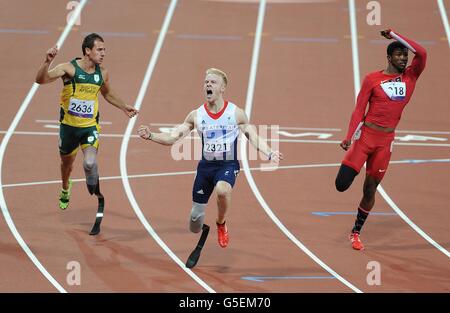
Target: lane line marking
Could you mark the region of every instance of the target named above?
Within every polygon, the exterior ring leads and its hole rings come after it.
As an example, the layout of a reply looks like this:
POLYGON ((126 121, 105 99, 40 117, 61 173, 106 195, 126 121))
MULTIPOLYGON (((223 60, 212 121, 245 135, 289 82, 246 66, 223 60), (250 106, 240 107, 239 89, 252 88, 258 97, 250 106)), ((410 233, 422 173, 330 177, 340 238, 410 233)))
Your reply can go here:
POLYGON ((275 37, 274 36, 273 41, 278 42, 282 42, 301 43, 337 43, 339 42, 338 38, 312 37, 275 37))
MULTIPOLYGON (((262 207, 271 219, 288 238, 313 260, 325 270, 338 279, 349 288, 356 292, 361 292, 361 291, 334 271, 315 255, 294 236, 282 223, 273 212, 261 194, 251 174, 247 158, 247 154, 245 140, 241 140, 240 145, 241 158, 245 175, 250 186, 255 196, 262 207)), ((247 93, 245 108, 245 112, 250 121, 254 92, 261 40, 261 36, 263 27, 266 4, 266 0, 261 0, 259 7, 257 24, 254 43, 251 67, 249 77, 249 83, 247 93)))
MULTIPOLYGON (((18 231, 12 219, 8 209, 2 187, 0 190, 0 205, 6 222, 10 230, 21 247, 30 259, 50 283, 61 293, 68 293, 46 269, 40 262, 28 246, 18 231)), ((26 97, 22 103, 19 109, 5 135, 1 143, 0 150, 0 187, 2 184, 2 179, 3 161, 7 146, 11 137, 40 85, 34 82, 26 97)), ((74 11, 71 18, 65 27, 56 44, 60 50, 61 49, 65 41, 87 1, 88 0, 81 0, 81 1, 74 11)))
POLYGON ((360 88, 360 72, 359 59, 358 42, 357 44, 358 36, 356 26, 356 15, 355 4, 354 0, 348 0, 349 10, 349 14, 351 34, 352 61, 354 78, 354 95, 358 95, 360 88))
MULTIPOLYGON (((330 212, 316 211, 310 213, 314 215, 326 217, 336 215, 357 215, 357 212, 351 211, 353 212, 330 212)), ((370 215, 389 216, 397 216, 397 214, 396 213, 388 212, 371 212, 370 215)))
MULTIPOLYGON (((338 144, 342 141, 334 140, 323 140, 291 139, 274 139, 268 138, 267 141, 272 142, 300 143, 313 143, 334 144, 338 144)), ((438 147, 450 147, 450 144, 421 143, 401 142, 394 142, 394 146, 415 146, 438 147)), ((48 136, 57 136, 60 134, 57 132, 46 132, 24 131, 16 131, 12 134, 17 135, 25 135, 48 136)), ((122 134, 105 134, 101 133, 99 137, 110 138, 122 138, 126 135, 122 134)), ((200 139, 196 133, 194 133, 194 136, 186 136, 183 140, 189 140, 193 139, 198 140, 200 139)), ((141 138, 137 135, 130 135, 129 138, 141 138)), ((7 131, 0 131, 0 134, 6 134, 7 131)), ((53 126, 48 127, 49 128, 57 128, 53 126)), ((239 137, 238 140, 242 140, 239 137)))
POLYGON ((48 30, 40 30, 22 29, 13 29, 1 28, 0 31, 0 33, 15 34, 22 34, 41 35, 46 35, 50 33, 48 30))
MULTIPOLYGON (((129 179, 141 178, 156 177, 172 176, 187 175, 192 175, 196 173, 196 171, 181 171, 179 172, 170 172, 154 173, 142 174, 128 175, 129 179)), ((290 169, 324 168, 327 167, 339 167, 342 163, 324 163, 322 164, 308 164, 292 165, 278 166, 277 169, 285 170, 290 169)), ((390 165, 397 164, 414 164, 437 163, 450 163, 450 159, 408 159, 406 160, 390 161, 390 165)), ((23 183, 19 183, 5 184, 1 186, 5 188, 31 186, 53 184, 60 184, 62 180, 52 180, 48 181, 43 181, 23 183)), ((107 177, 101 177, 100 180, 102 181, 122 179, 122 176, 111 176, 107 177)), ((248 169, 251 171, 267 172, 267 166, 263 169, 260 167, 253 167, 248 169)), ((75 178, 71 180, 74 182, 85 182, 85 178, 74 179, 75 178)))
MULTIPOLYGON (((371 44, 388 45, 391 41, 386 39, 374 39, 369 41, 370 45, 371 44)), ((431 40, 420 40, 416 41, 416 42, 422 45, 436 45, 437 43, 437 41, 431 40)))
MULTIPOLYGON (((215 293, 215 290, 213 289, 190 269, 186 268, 185 264, 179 259, 159 236, 152 227, 144 215, 135 198, 129 182, 127 171, 126 160, 127 150, 130 136, 137 119, 136 117, 129 120, 122 142, 120 153, 120 171, 123 185, 130 203, 133 209, 140 221, 147 231, 157 243, 180 268, 184 271, 196 282, 206 290, 211 293, 215 293)), ((177 0, 171 0, 160 32, 150 60, 138 95, 135 104, 135 108, 139 110, 140 109, 155 67, 171 21, 177 4, 177 0)))
MULTIPOLYGON (((128 38, 135 37, 144 37, 148 35, 146 33, 138 32, 95 32, 102 36, 107 37, 130 37, 128 38)), ((93 32, 82 32, 83 36, 86 36, 93 32)))
POLYGON ((271 280, 310 280, 331 279, 336 279, 336 277, 332 276, 244 276, 240 279, 258 282, 263 282, 271 280))
POLYGON ((450 46, 450 28, 447 14, 443 0, 437 0, 437 2, 439 9, 443 25, 445 30, 446 36, 448 42, 449 48, 450 46))
MULTIPOLYGON (((409 219, 386 192, 380 183, 376 189, 394 211, 415 231, 427 241, 445 255, 450 258, 450 252, 440 245, 435 241, 413 222, 409 219)), ((354 57, 354 71, 355 93, 355 101, 360 89, 360 85, 359 81, 360 79, 358 49, 357 42, 354 46, 352 43, 352 54, 354 57)), ((351 18, 354 22, 350 24, 352 24, 352 39, 357 35, 356 22, 356 15, 354 11, 350 10, 351 18)), ((350 4, 354 7, 354 0, 349 0, 350 4)))
POLYGON ((179 39, 192 40, 218 40, 233 41, 237 41, 242 40, 242 36, 222 35, 217 35, 197 34, 180 34, 175 37, 179 39))

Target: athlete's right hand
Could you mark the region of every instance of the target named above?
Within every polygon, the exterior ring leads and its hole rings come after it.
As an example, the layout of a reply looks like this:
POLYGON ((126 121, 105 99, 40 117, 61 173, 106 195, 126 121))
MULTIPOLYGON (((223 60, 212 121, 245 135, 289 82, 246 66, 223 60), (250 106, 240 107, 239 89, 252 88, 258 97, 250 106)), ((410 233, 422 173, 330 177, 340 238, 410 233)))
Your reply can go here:
POLYGON ((348 140, 347 139, 343 140, 340 144, 341 148, 345 150, 346 151, 348 150, 351 145, 351 140, 348 140))
POLYGON ((56 56, 58 52, 58 49, 56 45, 55 46, 49 49, 46 53, 46 62, 50 63, 50 62, 54 61, 53 60, 56 56))
POLYGON ((392 36, 390 35, 391 29, 387 29, 387 30, 380 31, 381 35, 387 39, 392 39, 392 36))
POLYGON ((150 135, 150 130, 148 126, 142 125, 141 125, 138 130, 138 133, 141 138, 148 140, 150 135))
POLYGON ((278 163, 282 160, 284 159, 284 155, 281 152, 277 151, 272 151, 269 156, 269 160, 274 163, 278 163))

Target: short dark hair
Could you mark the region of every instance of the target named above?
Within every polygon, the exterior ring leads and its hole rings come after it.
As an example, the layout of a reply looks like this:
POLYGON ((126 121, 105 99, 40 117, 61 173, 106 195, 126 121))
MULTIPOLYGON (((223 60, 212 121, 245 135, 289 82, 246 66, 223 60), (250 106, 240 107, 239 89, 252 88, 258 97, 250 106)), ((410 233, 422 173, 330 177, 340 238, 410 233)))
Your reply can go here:
POLYGON ((96 40, 98 40, 102 42, 104 42, 103 38, 98 34, 96 33, 91 33, 84 38, 82 45, 82 49, 83 55, 86 55, 86 48, 92 49, 96 40))
POLYGON ((407 49, 403 44, 398 41, 394 41, 388 45, 387 50, 387 55, 392 56, 393 52, 398 49, 407 49))

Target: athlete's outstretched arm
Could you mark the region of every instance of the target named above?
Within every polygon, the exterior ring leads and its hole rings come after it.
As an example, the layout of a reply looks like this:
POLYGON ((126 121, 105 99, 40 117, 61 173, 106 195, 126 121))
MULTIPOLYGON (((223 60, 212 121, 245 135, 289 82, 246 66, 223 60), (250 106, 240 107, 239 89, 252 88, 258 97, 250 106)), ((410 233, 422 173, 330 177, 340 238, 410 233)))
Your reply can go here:
POLYGON ((100 90, 102 94, 106 101, 123 111, 127 116, 131 118, 139 113, 140 112, 133 107, 125 103, 113 90, 110 85, 109 80, 109 76, 108 71, 104 68, 102 68, 102 74, 104 82, 100 90))
POLYGON ((150 128, 148 126, 142 125, 139 127, 138 132, 139 136, 144 139, 153 141, 160 144, 165 145, 173 145, 176 141, 180 140, 189 134, 194 128, 195 110, 190 112, 183 123, 179 125, 175 128, 169 133, 154 133, 150 132, 150 128))
POLYGON ((388 39, 394 39, 400 42, 411 51, 415 54, 414 58, 411 64, 411 67, 417 79, 423 71, 425 67, 427 58, 427 54, 426 49, 416 42, 404 36, 397 33, 393 29, 388 29, 380 32, 382 36, 388 39))
POLYGON ((254 125, 250 125, 248 118, 243 110, 239 108, 236 108, 236 120, 237 124, 242 132, 247 138, 254 147, 259 151, 263 152, 268 158, 268 159, 278 163, 278 162, 284 158, 282 153, 278 151, 273 151, 268 145, 266 141, 257 134, 256 128, 254 125))
POLYGON ((39 69, 35 79, 36 83, 40 84, 44 84, 52 82, 59 78, 63 77, 66 74, 71 77, 75 74, 75 70, 70 63, 63 63, 56 66, 53 69, 49 70, 49 66, 56 56, 58 52, 57 46, 53 46, 55 47, 50 48, 46 53, 45 61, 44 62, 39 69))

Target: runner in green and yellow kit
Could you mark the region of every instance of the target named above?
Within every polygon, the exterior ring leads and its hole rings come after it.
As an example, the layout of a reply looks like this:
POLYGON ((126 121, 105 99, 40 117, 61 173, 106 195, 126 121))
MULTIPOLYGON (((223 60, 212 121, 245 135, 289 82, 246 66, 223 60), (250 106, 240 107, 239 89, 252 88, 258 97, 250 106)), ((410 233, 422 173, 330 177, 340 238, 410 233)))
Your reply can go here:
POLYGON ((105 47, 103 38, 99 34, 92 33, 84 38, 82 45, 83 57, 74 59, 70 62, 60 64, 49 70, 49 66, 59 52, 56 46, 47 51, 45 60, 37 73, 36 82, 40 84, 49 83, 61 78, 64 85, 61 93, 60 110, 60 130, 59 147, 61 159, 61 168, 62 186, 59 199, 59 207, 64 210, 68 207, 71 194, 71 183, 70 176, 78 149, 80 145, 84 155, 83 167, 85 172, 87 187, 90 194, 95 194, 99 199, 99 204, 103 197, 100 192, 98 168, 97 163, 97 154, 99 143, 99 109, 98 94, 100 90, 105 100, 123 111, 130 118, 138 114, 137 110, 123 101, 112 89, 109 83, 109 75, 107 70, 101 65, 105 56, 105 47))

